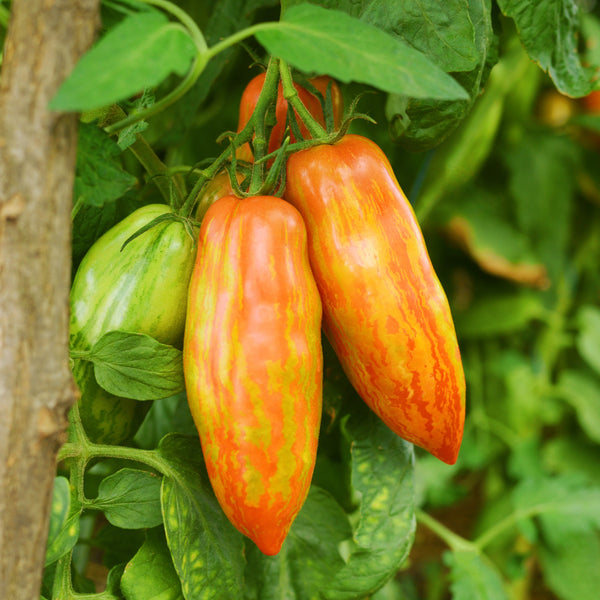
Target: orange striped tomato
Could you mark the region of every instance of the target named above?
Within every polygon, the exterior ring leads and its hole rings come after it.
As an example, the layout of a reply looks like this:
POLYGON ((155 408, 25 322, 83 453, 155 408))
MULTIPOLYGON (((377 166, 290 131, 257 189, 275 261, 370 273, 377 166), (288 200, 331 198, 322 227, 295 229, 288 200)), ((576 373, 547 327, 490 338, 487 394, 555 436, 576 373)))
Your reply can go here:
POLYGON ((199 433, 208 473, 216 496, 228 518, 238 530, 253 540, 263 553, 270 555, 278 553, 290 527, 306 498, 315 464, 321 413, 322 394, 321 303, 308 261, 306 231, 298 210, 280 198, 261 196, 243 199, 227 196, 216 201, 207 212, 201 226, 197 259, 190 286, 184 346, 184 371, 190 409, 199 433))
POLYGON ((357 392, 395 433, 427 450, 446 463, 453 464, 457 458, 462 438, 465 412, 465 381, 453 323, 447 299, 432 266, 417 220, 395 177, 387 158, 376 144, 361 136, 348 135, 336 144, 316 146, 292 155, 287 164, 286 198, 300 210, 308 229, 310 262, 322 298, 324 330, 357 392))

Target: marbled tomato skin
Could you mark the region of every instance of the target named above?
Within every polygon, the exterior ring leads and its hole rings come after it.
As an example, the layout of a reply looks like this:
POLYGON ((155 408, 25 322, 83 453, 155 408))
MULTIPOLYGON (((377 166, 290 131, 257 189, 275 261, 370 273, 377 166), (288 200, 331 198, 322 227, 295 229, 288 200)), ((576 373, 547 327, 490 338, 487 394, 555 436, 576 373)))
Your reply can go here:
POLYGON ((189 406, 199 433, 208 473, 216 496, 228 518, 238 530, 253 540, 264 554, 273 555, 278 553, 292 523, 306 499, 315 464, 322 405, 322 390, 321 303, 308 261, 306 229, 298 211, 279 197, 260 196, 243 199, 227 196, 216 201, 206 213, 200 230, 197 260, 190 286, 184 346, 184 370, 189 406))
POLYGON ((395 433, 425 449, 449 465, 456 461, 462 439, 465 413, 465 381, 456 335, 447 299, 433 268, 416 218, 394 175, 386 156, 374 142, 357 135, 346 135, 336 144, 316 146, 292 155, 287 165, 286 199, 299 209, 308 229, 310 262, 322 298, 324 330, 336 352, 348 377, 361 397, 395 433))

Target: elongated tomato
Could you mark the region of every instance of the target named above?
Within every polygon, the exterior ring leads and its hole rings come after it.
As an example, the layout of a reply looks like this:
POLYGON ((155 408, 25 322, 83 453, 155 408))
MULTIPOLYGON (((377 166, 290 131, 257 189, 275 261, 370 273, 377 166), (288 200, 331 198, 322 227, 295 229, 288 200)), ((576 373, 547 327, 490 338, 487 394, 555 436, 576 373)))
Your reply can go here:
POLYGON ((462 439, 465 409, 465 383, 460 355, 448 302, 430 261, 421 231, 415 216, 394 175, 388 160, 377 145, 362 136, 348 135, 334 145, 317 146, 291 155, 287 167, 286 198, 299 209, 307 225, 311 266, 322 298, 324 330, 355 389, 372 409, 398 435, 426 449, 446 463, 452 464, 456 461, 462 439))
POLYGON ((307 495, 316 458, 322 399, 321 301, 308 262, 306 231, 298 211, 284 200, 265 195, 243 199, 227 196, 216 201, 207 212, 201 226, 197 259, 190 286, 184 345, 184 372, 190 409, 199 433, 208 473, 216 496, 225 513, 237 529, 254 541, 262 552, 269 555, 278 553, 292 523, 307 495))

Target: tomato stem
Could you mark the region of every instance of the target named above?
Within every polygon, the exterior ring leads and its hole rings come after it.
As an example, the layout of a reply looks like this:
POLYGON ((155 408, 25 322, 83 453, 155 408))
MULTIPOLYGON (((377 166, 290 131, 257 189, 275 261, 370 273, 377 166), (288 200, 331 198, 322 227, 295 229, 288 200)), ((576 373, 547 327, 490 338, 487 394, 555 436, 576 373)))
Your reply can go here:
POLYGON ((279 65, 284 98, 297 114, 306 127, 313 139, 321 139, 327 137, 327 132, 313 116, 302 102, 294 85, 290 67, 285 61, 281 60, 279 65))
POLYGON ((477 550, 476 545, 472 542, 456 534, 440 522, 422 510, 417 510, 416 513, 417 520, 424 525, 439 537, 454 551, 472 551, 477 550))
POLYGON ((265 156, 268 150, 269 138, 267 134, 271 131, 267 127, 266 120, 267 112, 270 106, 275 104, 278 92, 279 78, 279 60, 275 58, 271 58, 268 65, 263 86, 256 105, 249 122, 254 127, 253 152, 255 161, 253 165, 251 179, 248 191, 249 195, 255 195, 263 188, 263 184, 265 180, 265 171, 266 165, 261 159, 265 156))
POLYGON ((158 7, 170 13, 183 24, 193 41, 199 52, 199 53, 206 54, 208 49, 204 36, 194 20, 190 16, 189 14, 168 0, 141 0, 141 2, 158 7))
MULTIPOLYGON (((135 134, 135 140, 128 148, 133 154, 152 179, 168 205, 180 204, 185 193, 184 187, 179 177, 171 178, 167 167, 156 154, 152 148, 140 132, 135 134)), ((126 113, 117 105, 112 105, 108 111, 100 120, 100 125, 107 131, 113 125, 123 121, 126 113)))
POLYGON ((204 69, 209 59, 209 50, 204 37, 194 20, 183 10, 167 0, 140 0, 146 4, 156 6, 168 12, 178 19, 185 28, 197 50, 197 54, 192 66, 186 77, 177 87, 156 103, 144 109, 134 113, 106 128, 107 133, 114 133, 140 121, 148 118, 159 112, 182 97, 194 84, 204 69))
POLYGON ((198 54, 190 70, 183 81, 178 86, 165 96, 154 104, 140 111, 129 114, 126 118, 106 128, 107 133, 111 134, 119 131, 140 121, 147 119, 163 110, 175 102, 190 90, 206 66, 206 56, 198 54))

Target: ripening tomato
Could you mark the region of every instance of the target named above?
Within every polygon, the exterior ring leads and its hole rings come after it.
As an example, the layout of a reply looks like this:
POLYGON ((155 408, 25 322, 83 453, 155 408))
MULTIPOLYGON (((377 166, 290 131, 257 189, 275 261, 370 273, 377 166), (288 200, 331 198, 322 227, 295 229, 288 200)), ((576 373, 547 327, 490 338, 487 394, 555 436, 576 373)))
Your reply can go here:
POLYGON ((291 155, 287 164, 286 197, 302 214, 308 230, 310 263, 322 298, 324 330, 352 384, 363 399, 395 433, 429 451, 449 465, 456 461, 462 439, 465 411, 465 380, 452 318, 446 297, 432 266, 417 220, 395 177, 387 158, 376 144, 362 136, 348 135, 335 144, 315 146, 291 155))
POLYGON ((216 201, 206 213, 200 229, 197 259, 190 286, 184 344, 184 372, 189 405, 199 434, 209 477, 218 500, 228 518, 238 530, 253 540, 263 553, 270 555, 278 553, 292 523, 307 495, 315 463, 321 414, 322 393, 321 302, 308 262, 306 230, 298 210, 280 198, 261 196, 243 199, 227 196, 216 201))
POLYGON ((600 90, 596 90, 581 99, 581 103, 585 112, 589 114, 600 114, 600 90))

